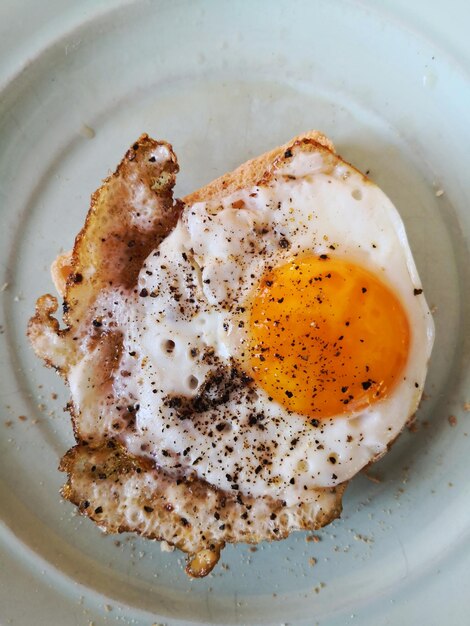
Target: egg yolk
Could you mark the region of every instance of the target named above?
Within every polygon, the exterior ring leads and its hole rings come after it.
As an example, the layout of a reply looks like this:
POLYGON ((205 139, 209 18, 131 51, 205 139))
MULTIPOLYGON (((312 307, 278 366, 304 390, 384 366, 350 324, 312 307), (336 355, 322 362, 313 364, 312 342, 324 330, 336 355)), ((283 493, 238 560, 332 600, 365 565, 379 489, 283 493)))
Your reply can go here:
POLYGON ((249 361, 250 375, 271 397, 290 411, 318 419, 359 411, 386 397, 399 379, 407 360, 410 340, 410 328, 403 306, 390 287, 374 274, 362 267, 343 259, 323 255, 293 260, 262 275, 258 291, 251 304, 250 319, 249 361))

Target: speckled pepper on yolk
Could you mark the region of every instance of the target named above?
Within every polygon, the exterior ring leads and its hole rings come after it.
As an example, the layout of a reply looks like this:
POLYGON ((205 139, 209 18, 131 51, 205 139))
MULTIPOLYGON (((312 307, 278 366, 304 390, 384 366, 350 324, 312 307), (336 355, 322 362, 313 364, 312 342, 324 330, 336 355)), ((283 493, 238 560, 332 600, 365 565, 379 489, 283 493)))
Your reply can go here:
POLYGON ((358 411, 386 397, 399 379, 407 360, 410 341, 410 328, 403 306, 390 287, 369 270, 343 259, 323 255, 319 257, 311 256, 289 262, 264 274, 251 306, 249 363, 250 373, 258 384, 275 400, 292 412, 319 419, 358 411))

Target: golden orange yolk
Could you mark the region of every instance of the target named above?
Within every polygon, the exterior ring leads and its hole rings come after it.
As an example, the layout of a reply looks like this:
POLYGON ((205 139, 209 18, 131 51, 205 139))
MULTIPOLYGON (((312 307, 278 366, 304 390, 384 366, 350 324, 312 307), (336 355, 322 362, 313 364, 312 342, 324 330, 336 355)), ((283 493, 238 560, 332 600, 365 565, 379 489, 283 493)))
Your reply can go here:
POLYGON ((250 310, 249 370, 251 376, 270 396, 290 411, 318 419, 359 411, 387 396, 398 380, 407 361, 410 339, 409 323, 401 302, 389 287, 373 273, 349 261, 324 255, 293 260, 264 274, 250 310))

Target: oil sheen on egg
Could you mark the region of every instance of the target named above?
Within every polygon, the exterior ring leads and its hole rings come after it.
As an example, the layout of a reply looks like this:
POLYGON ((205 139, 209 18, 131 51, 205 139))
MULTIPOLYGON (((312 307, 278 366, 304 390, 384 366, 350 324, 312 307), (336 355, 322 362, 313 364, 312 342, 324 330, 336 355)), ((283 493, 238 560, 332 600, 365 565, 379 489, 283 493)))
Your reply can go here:
POLYGON ((284 163, 266 184, 238 192, 221 200, 187 206, 174 230, 144 262, 136 293, 121 300, 119 317, 124 339, 121 373, 114 378, 115 392, 131 401, 136 409, 134 432, 124 434, 126 447, 132 452, 149 456, 172 473, 194 474, 220 489, 283 499, 289 504, 314 498, 314 489, 342 483, 384 452, 416 410, 423 387, 435 331, 401 220, 394 206, 381 190, 353 168, 325 152, 299 153, 284 163))

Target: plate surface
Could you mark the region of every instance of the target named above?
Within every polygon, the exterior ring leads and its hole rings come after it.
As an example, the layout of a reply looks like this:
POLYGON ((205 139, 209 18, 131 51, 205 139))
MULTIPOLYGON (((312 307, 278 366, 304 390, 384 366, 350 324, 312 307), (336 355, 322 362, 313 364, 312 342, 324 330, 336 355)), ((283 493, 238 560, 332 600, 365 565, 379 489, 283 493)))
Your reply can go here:
POLYGON ((32 2, 3 2, 0 11, 0 87, 1 298, 0 479, 0 623, 41 624, 225 624, 467 624, 470 609, 467 587, 470 564, 470 411, 470 385, 469 270, 470 196, 466 166, 470 135, 470 81, 459 60, 446 53, 446 30, 440 31, 437 11, 426 17, 427 38, 419 33, 417 14, 403 18, 404 2, 302 1, 249 2, 62 2, 51 0, 40 10, 32 2), (70 247, 87 211, 89 196, 141 131, 172 142, 181 165, 176 194, 181 196, 244 161, 309 128, 319 128, 333 139, 341 155, 369 174, 387 193, 401 211, 428 300, 434 311, 437 335, 426 390, 414 432, 405 432, 391 452, 371 470, 372 478, 359 474, 346 493, 343 517, 318 534, 320 541, 309 541, 303 532, 274 545, 227 547, 217 570, 203 581, 189 581, 182 571, 180 555, 161 553, 159 545, 129 536, 105 537, 57 494, 64 478, 57 470, 58 460, 73 440, 68 417, 62 410, 67 398, 60 380, 37 361, 25 341, 25 327, 38 296, 52 289, 48 268, 58 251, 70 247))

